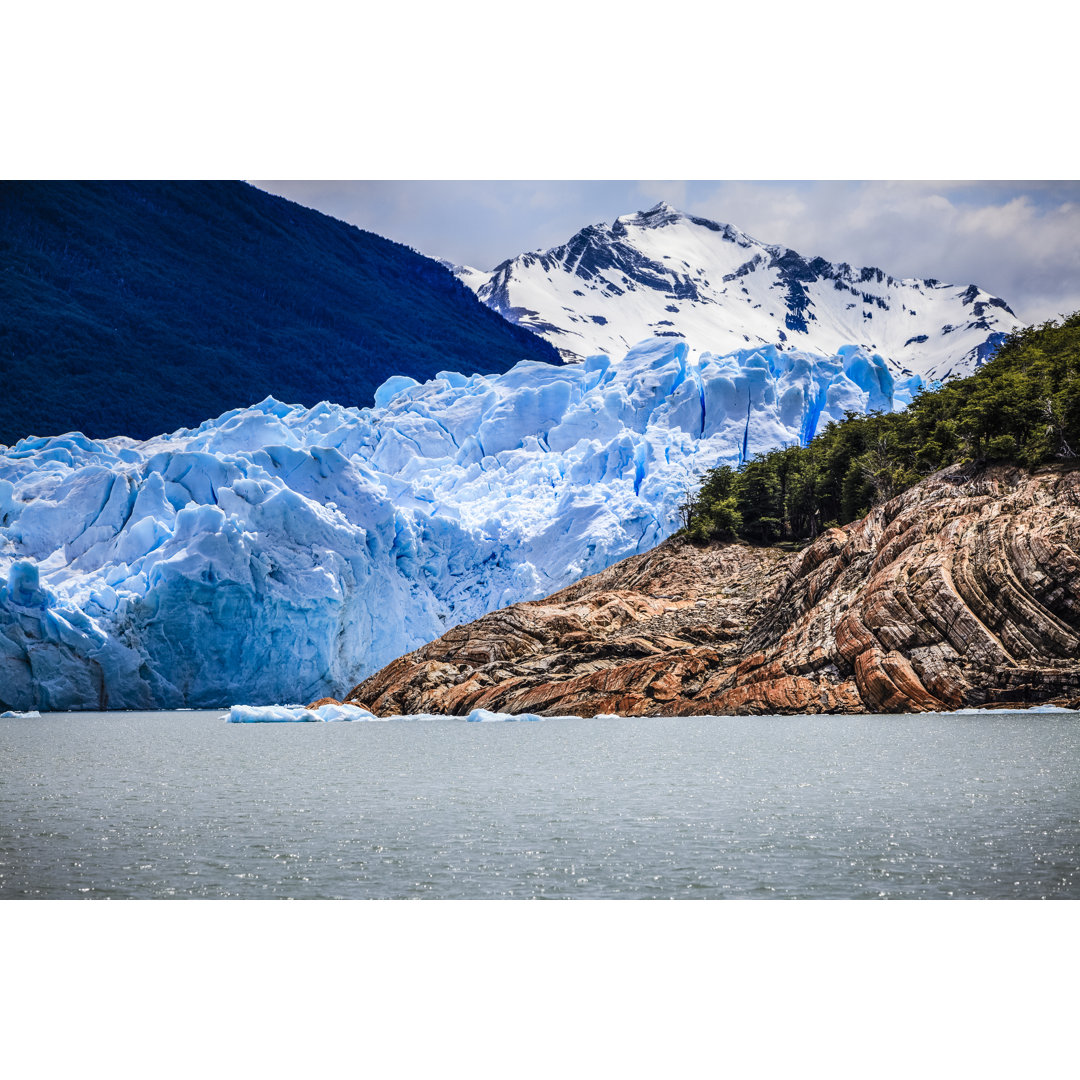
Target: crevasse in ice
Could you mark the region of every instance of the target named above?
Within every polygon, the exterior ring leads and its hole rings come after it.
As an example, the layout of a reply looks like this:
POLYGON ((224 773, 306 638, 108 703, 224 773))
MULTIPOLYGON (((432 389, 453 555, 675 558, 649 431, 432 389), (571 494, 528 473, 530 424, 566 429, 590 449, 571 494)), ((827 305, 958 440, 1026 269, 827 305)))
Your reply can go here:
POLYGON ((888 410, 909 402, 919 380, 896 386, 882 359, 852 346, 831 357, 761 347, 713 357, 667 339, 649 339, 618 362, 601 355, 565 368, 524 361, 503 375, 469 377, 447 371, 425 384, 394 377, 379 390, 374 409, 287 406, 273 399, 140 444, 125 438, 92 441, 79 434, 26 439, 0 453, 0 590, 0 708, 158 708, 305 700, 345 690, 360 678, 450 627, 512 602, 541 597, 661 541, 677 528, 676 507, 706 468, 812 435, 847 411, 888 410))

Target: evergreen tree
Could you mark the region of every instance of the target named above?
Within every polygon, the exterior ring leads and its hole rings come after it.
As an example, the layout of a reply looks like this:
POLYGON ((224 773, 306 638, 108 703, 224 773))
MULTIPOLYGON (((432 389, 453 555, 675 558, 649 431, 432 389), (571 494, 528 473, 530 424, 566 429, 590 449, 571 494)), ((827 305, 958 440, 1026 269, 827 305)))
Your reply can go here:
POLYGON ((805 447, 789 446, 758 455, 737 469, 722 465, 706 472, 700 491, 683 505, 685 534, 696 541, 739 538, 758 544, 810 539, 833 523, 846 524, 897 495, 934 471, 959 462, 977 468, 991 462, 1012 462, 1028 468, 1055 461, 1076 461, 1080 450, 1080 311, 1064 320, 1024 329, 1011 336, 994 357, 972 375, 920 393, 906 410, 896 413, 848 414, 842 422, 832 422, 805 447))

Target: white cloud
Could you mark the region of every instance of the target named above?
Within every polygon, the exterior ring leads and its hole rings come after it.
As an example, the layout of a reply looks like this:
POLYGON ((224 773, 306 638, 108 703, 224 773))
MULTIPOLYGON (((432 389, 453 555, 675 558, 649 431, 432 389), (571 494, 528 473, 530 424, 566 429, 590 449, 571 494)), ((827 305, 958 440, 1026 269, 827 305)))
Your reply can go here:
MULTIPOLYGON (((660 201, 664 201, 678 208, 684 208, 687 204, 687 183, 683 181, 638 181, 637 186, 646 205, 632 209, 648 209, 660 201)), ((626 212, 633 212, 629 208, 626 212)))
POLYGON ((1080 202, 1065 196, 1080 193, 1080 185, 1029 185, 1033 190, 1016 193, 1017 185, 990 185, 961 182, 933 184, 927 182, 823 183, 805 184, 723 184, 690 206, 692 210, 732 222, 765 242, 786 244, 806 255, 821 255, 831 260, 878 266, 897 276, 933 277, 958 284, 976 283, 1005 298, 1023 320, 1036 322, 1080 309, 1080 202))

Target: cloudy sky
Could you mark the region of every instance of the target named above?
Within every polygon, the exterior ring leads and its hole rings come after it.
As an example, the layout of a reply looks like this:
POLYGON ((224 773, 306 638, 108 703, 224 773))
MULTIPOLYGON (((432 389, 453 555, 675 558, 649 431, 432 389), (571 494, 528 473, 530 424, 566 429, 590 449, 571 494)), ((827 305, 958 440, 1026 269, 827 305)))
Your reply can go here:
POLYGON ((920 182, 922 181, 775 181, 254 181, 258 186, 410 246, 426 254, 485 269, 522 252, 555 246, 584 226, 648 207, 663 199, 688 212, 736 225, 763 242, 788 245, 805 255, 880 267, 894 276, 934 277, 959 285, 974 282, 1007 300, 1022 320, 1035 322, 1080 310, 1080 181, 920 182))

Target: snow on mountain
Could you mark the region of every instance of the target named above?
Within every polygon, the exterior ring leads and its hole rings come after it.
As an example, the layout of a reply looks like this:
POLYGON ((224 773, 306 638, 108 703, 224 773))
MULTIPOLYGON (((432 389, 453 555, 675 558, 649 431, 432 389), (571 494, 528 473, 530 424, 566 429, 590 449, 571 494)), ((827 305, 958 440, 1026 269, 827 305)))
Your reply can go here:
POLYGON ((582 229, 564 245, 507 260, 489 273, 446 263, 488 306, 549 340, 569 359, 600 353, 618 357, 646 336, 666 336, 685 341, 693 348, 720 351, 765 344, 832 354, 852 342, 884 357, 896 377, 922 376, 927 382, 970 373, 1014 330, 1022 325, 1005 302, 977 287, 948 285, 933 279, 895 279, 879 269, 808 259, 783 246, 764 244, 733 227, 682 213, 663 202, 648 210, 582 229))
POLYGON ((80 434, 26 439, 0 453, 0 708, 163 708, 309 699, 352 685, 395 657, 499 606, 542 596, 657 543, 676 529, 676 508, 704 469, 788 442, 809 439, 818 427, 850 410, 889 409, 908 401, 918 379, 897 385, 882 358, 852 346, 830 357, 772 347, 748 348, 722 356, 692 354, 684 342, 653 337, 617 363, 602 355, 568 367, 523 361, 501 376, 443 373, 423 384, 398 375, 379 388, 373 409, 287 406, 272 399, 142 443, 124 438, 93 441, 80 434))

